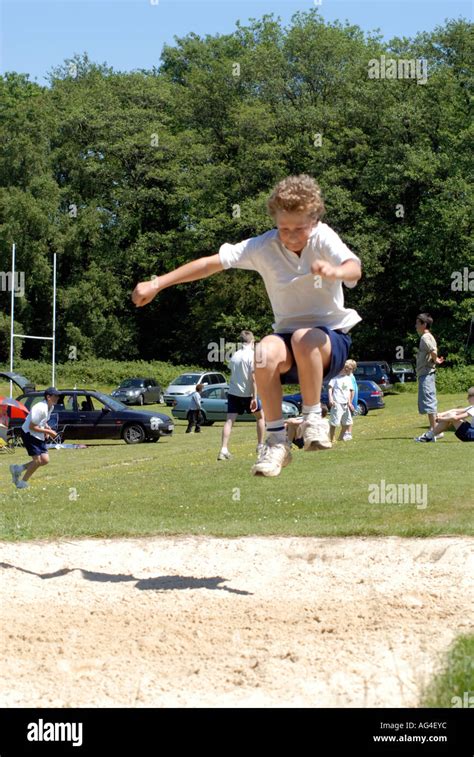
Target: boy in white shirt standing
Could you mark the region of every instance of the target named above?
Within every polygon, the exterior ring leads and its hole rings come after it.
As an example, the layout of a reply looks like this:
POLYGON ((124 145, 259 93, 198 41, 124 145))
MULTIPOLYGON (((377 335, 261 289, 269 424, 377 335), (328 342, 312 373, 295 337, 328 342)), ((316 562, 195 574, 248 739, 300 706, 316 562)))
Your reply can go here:
POLYGON ((132 295, 132 300, 138 308, 148 303, 163 289, 173 285, 200 279, 233 267, 256 271, 262 276, 274 314, 273 334, 265 337, 256 347, 256 379, 266 421, 267 437, 264 449, 251 471, 254 475, 277 476, 292 460, 281 408, 283 383, 299 383, 303 399, 303 436, 305 451, 330 448, 331 444, 326 424, 322 422, 320 398, 323 378, 331 378, 340 372, 348 356, 351 343, 349 330, 362 319, 355 310, 344 308, 342 283, 353 288, 361 276, 360 259, 344 244, 335 231, 320 221, 325 210, 320 188, 309 175, 289 176, 277 184, 268 200, 268 209, 277 227, 261 235, 236 244, 224 244, 216 255, 195 260, 150 281, 138 283, 132 295))
POLYGON ((337 427, 341 424, 341 431, 339 437, 339 441, 350 441, 352 438, 350 431, 352 424, 352 419, 354 391, 351 375, 351 367, 347 360, 344 367, 339 375, 330 380, 328 387, 328 396, 330 411, 330 436, 333 443, 337 427))
POLYGON ((32 458, 30 464, 18 465, 11 465, 10 470, 13 482, 17 488, 21 489, 29 487, 28 480, 38 468, 49 464, 49 458, 46 440, 47 436, 54 438, 58 432, 49 427, 48 423, 54 406, 60 393, 55 387, 50 387, 44 391, 44 401, 35 404, 23 423, 20 434, 27 452, 32 458), (20 481, 21 472, 25 473, 20 481))
POLYGON ((255 380, 254 357, 254 349, 255 341, 253 333, 248 330, 243 330, 240 335, 242 347, 233 354, 230 360, 231 377, 229 382, 227 419, 223 427, 221 449, 218 456, 218 461, 231 459, 231 455, 228 449, 228 443, 234 422, 238 415, 246 413, 253 413, 256 420, 257 430, 257 455, 262 451, 265 428, 265 424, 260 401, 257 396, 257 389, 255 380))

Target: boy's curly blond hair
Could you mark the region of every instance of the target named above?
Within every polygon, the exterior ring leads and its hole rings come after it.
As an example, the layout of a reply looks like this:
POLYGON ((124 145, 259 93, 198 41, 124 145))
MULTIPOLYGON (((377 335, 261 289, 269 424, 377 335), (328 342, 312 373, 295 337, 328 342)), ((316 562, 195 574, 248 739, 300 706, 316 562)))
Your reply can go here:
POLYGON ((301 174, 296 176, 290 176, 282 180, 275 186, 267 203, 268 210, 273 219, 276 219, 277 211, 298 212, 307 213, 315 222, 319 221, 322 216, 325 212, 324 202, 321 195, 321 190, 319 186, 313 178, 306 174, 301 174))

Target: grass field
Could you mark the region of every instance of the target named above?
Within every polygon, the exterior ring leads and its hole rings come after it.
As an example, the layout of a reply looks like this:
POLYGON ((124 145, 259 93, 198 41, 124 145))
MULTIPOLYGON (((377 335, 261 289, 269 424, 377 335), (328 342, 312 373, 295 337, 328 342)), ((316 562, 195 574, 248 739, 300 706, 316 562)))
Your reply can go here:
MULTIPOLYGON (((386 396, 386 408, 355 420, 353 443, 339 443, 331 450, 309 454, 294 448, 292 464, 277 478, 254 478, 249 471, 255 459, 256 434, 253 422, 236 425, 229 445, 235 459, 217 463, 222 423, 203 428, 201 435, 184 434, 186 423, 178 420, 173 436, 154 444, 127 445, 123 442, 92 441, 85 450, 52 450, 50 465, 33 476, 29 490, 16 490, 11 483, 8 464, 28 461, 22 448, 13 455, 0 455, 0 540, 93 536, 130 536, 152 534, 200 534, 227 536, 283 534, 305 536, 378 535, 418 536, 473 533, 471 467, 473 450, 448 433, 443 441, 428 445, 416 444, 411 440, 426 428, 426 420, 417 415, 416 396, 412 394, 386 396), (414 501, 373 504, 369 501, 369 487, 382 482, 388 484, 418 484, 427 486, 426 508, 414 501)), ((440 396, 439 411, 466 403, 464 394, 440 396)), ((170 413, 170 408, 148 407, 170 413)))
POLYGON ((457 639, 445 656, 440 672, 436 675, 424 694, 422 698, 422 706, 436 708, 466 707, 470 708, 474 707, 474 635, 463 635, 457 639))

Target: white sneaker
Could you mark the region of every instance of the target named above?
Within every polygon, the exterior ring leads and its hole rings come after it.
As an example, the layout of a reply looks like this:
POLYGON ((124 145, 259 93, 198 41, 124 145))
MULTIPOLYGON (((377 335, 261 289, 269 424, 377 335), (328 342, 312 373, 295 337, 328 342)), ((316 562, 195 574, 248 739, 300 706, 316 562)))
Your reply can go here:
POLYGON ((265 446, 267 446, 263 443, 259 444, 257 444, 256 451, 257 457, 257 461, 258 461, 265 450, 265 446))
POLYGON ((343 435, 342 440, 345 441, 351 441, 353 438, 351 433, 347 432, 346 431, 343 435))
POLYGON ((312 451, 320 449, 328 449, 332 447, 329 434, 329 422, 318 415, 309 415, 302 425, 303 428, 302 432, 304 441, 304 451, 312 451))
POLYGON ((437 438, 436 436, 432 436, 425 432, 425 433, 418 437, 414 438, 414 441, 418 442, 422 442, 426 443, 431 442, 436 442, 437 438))
POLYGON ((286 442, 282 442, 271 444, 267 442, 256 463, 251 470, 252 474, 271 477, 280 475, 281 469, 291 463, 292 457, 290 449, 290 445, 286 442))
POLYGON ((218 461, 228 460, 232 459, 232 456, 230 452, 228 451, 223 451, 221 450, 217 458, 218 461))
POLYGON ((29 484, 26 481, 20 480, 16 483, 16 487, 19 489, 29 488, 29 484))
POLYGON ((21 475, 22 471, 22 466, 16 465, 15 466, 14 464, 9 466, 10 472, 12 477, 12 481, 15 486, 18 484, 19 476, 21 475))

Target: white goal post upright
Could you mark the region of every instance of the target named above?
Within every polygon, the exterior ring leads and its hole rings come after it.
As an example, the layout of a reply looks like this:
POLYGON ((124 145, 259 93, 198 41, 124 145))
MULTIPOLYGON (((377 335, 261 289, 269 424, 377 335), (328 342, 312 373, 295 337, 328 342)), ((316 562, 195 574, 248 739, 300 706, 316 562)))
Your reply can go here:
MULTIPOLYGON (((37 339, 41 340, 52 341, 52 378, 51 385, 55 386, 55 363, 56 341, 56 287, 57 265, 57 254, 53 252, 53 313, 52 336, 49 337, 14 333, 14 325, 15 281, 16 259, 16 246, 13 242, 12 249, 12 262, 11 285, 11 319, 10 342, 10 372, 13 373, 14 353, 14 338, 37 339)), ((10 397, 13 397, 13 383, 10 379, 10 397)))

